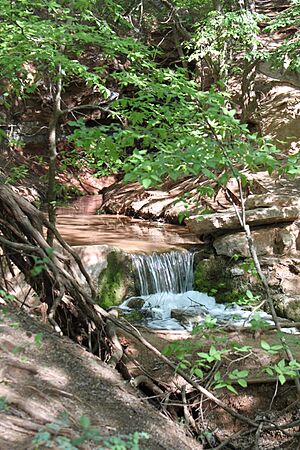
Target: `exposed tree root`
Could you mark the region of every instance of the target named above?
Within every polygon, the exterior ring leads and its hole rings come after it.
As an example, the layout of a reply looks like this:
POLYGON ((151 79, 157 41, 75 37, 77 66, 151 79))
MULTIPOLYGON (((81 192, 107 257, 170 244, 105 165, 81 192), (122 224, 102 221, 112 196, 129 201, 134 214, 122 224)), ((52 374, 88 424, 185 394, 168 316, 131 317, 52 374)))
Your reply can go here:
POLYGON ((67 324, 70 329, 70 323, 66 323, 64 317, 71 316, 71 332, 73 339, 80 328, 83 336, 88 336, 89 324, 93 323, 102 337, 100 344, 102 353, 109 352, 104 325, 104 320, 102 314, 97 314, 94 308, 95 291, 90 278, 74 250, 65 243, 57 231, 47 220, 44 214, 18 195, 14 193, 10 187, 0 184, 0 245, 7 260, 11 261, 24 275, 27 282, 39 296, 41 302, 48 305, 48 319, 58 333, 67 333, 67 324), (49 246, 43 234, 43 229, 51 229, 63 249, 64 253, 49 246), (85 278, 91 294, 86 293, 73 269, 76 265, 85 278))

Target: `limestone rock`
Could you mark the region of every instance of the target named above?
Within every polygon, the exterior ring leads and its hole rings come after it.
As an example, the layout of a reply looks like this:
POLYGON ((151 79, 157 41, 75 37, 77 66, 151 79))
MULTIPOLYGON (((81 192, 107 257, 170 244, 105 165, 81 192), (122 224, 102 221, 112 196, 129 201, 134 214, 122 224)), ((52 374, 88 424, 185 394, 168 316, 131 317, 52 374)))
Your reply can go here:
POLYGON ((244 119, 251 123, 256 124, 259 131, 263 136, 270 136, 277 146, 284 151, 295 151, 299 150, 300 134, 299 120, 300 116, 300 95, 299 74, 286 71, 271 67, 270 63, 263 62, 259 64, 258 69, 252 83, 253 91, 250 86, 249 101, 244 103, 244 119))
MULTIPOLYGON (((299 227, 295 224, 283 227, 272 227, 260 228, 252 230, 252 235, 258 256, 270 256, 279 254, 283 255, 294 254, 299 250, 297 243, 299 239, 299 227)), ((237 233, 231 233, 216 237, 213 244, 217 254, 231 257, 234 255, 238 255, 244 257, 249 257, 250 255, 247 240, 244 232, 239 232, 237 233)))
POLYGON ((132 265, 130 257, 123 252, 115 249, 107 255, 107 267, 100 273, 98 281, 97 297, 97 301, 101 306, 105 308, 121 304, 124 299, 134 294, 134 282, 132 272, 132 265))
POLYGON ((262 257, 260 261, 264 270, 267 274, 269 285, 276 289, 277 291, 280 290, 284 294, 288 296, 295 296, 300 295, 300 259, 298 253, 297 256, 289 257, 284 256, 276 257, 262 257))
MULTIPOLYGON (((107 266, 107 257, 110 252, 115 249, 111 246, 105 245, 84 245, 80 246, 76 246, 72 247, 80 257, 83 264, 95 285, 96 286, 99 275, 107 266)), ((81 272, 76 268, 77 274, 82 282, 86 281, 85 280, 81 272)))
MULTIPOLYGON (((245 233, 241 232, 237 233, 232 233, 220 236, 215 239, 213 243, 213 247, 215 248, 217 254, 231 257, 235 255, 238 255, 242 257, 250 257, 249 249, 245 233)), ((257 254, 258 256, 263 255, 272 255, 274 251, 275 229, 270 229, 267 228, 258 230, 251 232, 255 243, 257 254)))
POLYGON ((283 207, 297 207, 300 211, 300 200, 299 196, 294 196, 271 193, 267 193, 269 194, 252 195, 247 198, 245 202, 245 208, 248 210, 252 210, 258 208, 270 208, 274 206, 282 208, 283 207))
MULTIPOLYGON (((299 322, 300 320, 300 296, 299 294, 297 295, 292 295, 294 296, 286 295, 280 295, 275 298, 274 301, 277 312, 280 316, 284 317, 290 320, 295 320, 293 321, 299 322)), ((299 288, 298 291, 299 293, 299 288)))
POLYGON ((281 148, 285 150, 290 148, 294 150, 299 149, 300 133, 299 121, 300 117, 300 90, 298 87, 290 86, 287 82, 286 84, 282 83, 274 84, 269 83, 269 90, 263 98, 259 105, 260 123, 262 134, 272 136, 279 148, 281 148))
MULTIPOLYGON (((212 214, 205 217, 206 218, 201 218, 201 216, 192 216, 184 220, 190 230, 194 233, 200 235, 211 234, 226 230, 240 230, 241 226, 234 210, 232 209, 225 212, 212 214)), ((291 206, 283 207, 273 206, 268 208, 258 208, 246 211, 246 221, 250 226, 254 226, 292 222, 299 218, 300 214, 300 209, 296 206, 291 206)))

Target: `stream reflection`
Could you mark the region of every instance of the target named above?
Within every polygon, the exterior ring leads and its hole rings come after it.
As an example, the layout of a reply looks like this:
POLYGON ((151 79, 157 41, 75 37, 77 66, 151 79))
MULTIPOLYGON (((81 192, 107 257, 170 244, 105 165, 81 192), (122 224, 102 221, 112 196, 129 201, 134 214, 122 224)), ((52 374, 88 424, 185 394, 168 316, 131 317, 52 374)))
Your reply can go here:
POLYGON ((157 251, 159 252, 185 248, 189 248, 202 243, 199 239, 182 226, 158 223, 116 215, 96 215, 96 210, 101 206, 102 196, 91 196, 81 198, 67 207, 59 208, 57 212, 57 226, 64 239, 71 245, 101 245, 105 244, 115 246, 129 253, 145 253, 157 251))

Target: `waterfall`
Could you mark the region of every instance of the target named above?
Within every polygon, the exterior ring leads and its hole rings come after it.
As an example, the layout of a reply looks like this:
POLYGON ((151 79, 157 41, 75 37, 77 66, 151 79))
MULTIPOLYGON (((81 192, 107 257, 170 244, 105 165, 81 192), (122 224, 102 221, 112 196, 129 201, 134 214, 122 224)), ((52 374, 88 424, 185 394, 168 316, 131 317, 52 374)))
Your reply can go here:
POLYGON ((132 255, 133 267, 134 267, 139 295, 148 295, 162 292, 183 293, 192 290, 193 284, 193 267, 194 253, 183 251, 174 252, 158 254, 154 253, 150 255, 132 255))

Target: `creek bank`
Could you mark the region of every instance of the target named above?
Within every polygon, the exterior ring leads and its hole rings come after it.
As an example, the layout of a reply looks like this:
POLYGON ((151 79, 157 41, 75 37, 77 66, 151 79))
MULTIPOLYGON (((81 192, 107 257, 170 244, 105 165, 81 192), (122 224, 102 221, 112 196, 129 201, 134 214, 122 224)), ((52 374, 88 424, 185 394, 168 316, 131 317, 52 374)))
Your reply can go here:
MULTIPOLYGON (((0 305, 0 357, 1 373, 5 380, 0 386, 1 407, 0 420, 0 446, 2 450, 22 450, 32 448, 32 440, 39 430, 49 433, 49 439, 53 444, 58 435, 66 440, 75 438, 82 434, 82 429, 79 424, 81 416, 90 417, 92 429, 97 430, 105 440, 111 436, 123 437, 124 441, 135 432, 146 432, 150 435, 147 441, 140 440, 141 447, 153 450, 171 450, 178 448, 193 450, 202 450, 201 444, 187 436, 180 425, 173 422, 143 399, 136 389, 124 381, 118 372, 66 337, 60 337, 48 326, 38 322, 31 316, 13 306, 0 305), (46 428, 49 423, 57 423, 56 428, 46 428), (63 414, 69 418, 59 425, 63 414)), ((87 449, 95 448, 95 444, 85 443, 87 449)))
MULTIPOLYGON (((170 344, 179 351, 178 344, 186 344, 186 359, 191 361, 199 359, 197 352, 203 353, 209 350, 210 346, 214 345, 218 348, 251 348, 248 354, 244 353, 241 358, 236 355, 222 359, 222 363, 218 367, 224 377, 228 371, 241 370, 249 370, 249 382, 246 388, 240 388, 237 382, 233 384, 239 395, 235 395, 226 390, 216 390, 217 395, 222 397, 226 404, 249 418, 256 419, 258 414, 268 410, 269 418, 274 421, 279 420, 282 425, 297 416, 297 407, 294 403, 295 390, 290 382, 278 388, 276 397, 270 410, 270 401, 274 394, 276 380, 264 373, 263 368, 272 364, 277 360, 279 355, 272 355, 264 351, 260 346, 261 338, 272 345, 278 345, 278 338, 274 332, 264 332, 260 335, 241 330, 231 331, 219 329, 215 330, 210 329, 207 335, 197 335, 192 337, 186 333, 170 331, 153 331, 139 327, 139 332, 153 345, 162 352, 170 344)), ((153 382, 161 391, 161 398, 167 398, 167 402, 161 403, 173 414, 172 407, 178 410, 183 389, 186 389, 187 401, 197 426, 202 430, 223 430, 211 432, 213 437, 223 442, 226 437, 244 429, 242 425, 221 409, 212 404, 209 400, 200 399, 192 388, 186 386, 185 380, 175 373, 128 334, 118 329, 118 334, 124 348, 124 355, 122 360, 128 371, 127 376, 140 379, 141 373, 153 382)), ((275 448, 285 441, 284 434, 270 433, 266 440, 269 448, 275 448)), ((299 346, 292 336, 287 336, 292 347, 299 356, 299 346)), ((239 440, 235 448, 252 448, 254 436, 250 436, 248 445, 242 446, 239 440)), ((151 395, 145 380, 140 387, 147 395, 151 395)), ((207 372, 207 377, 200 384, 212 381, 207 372)))

